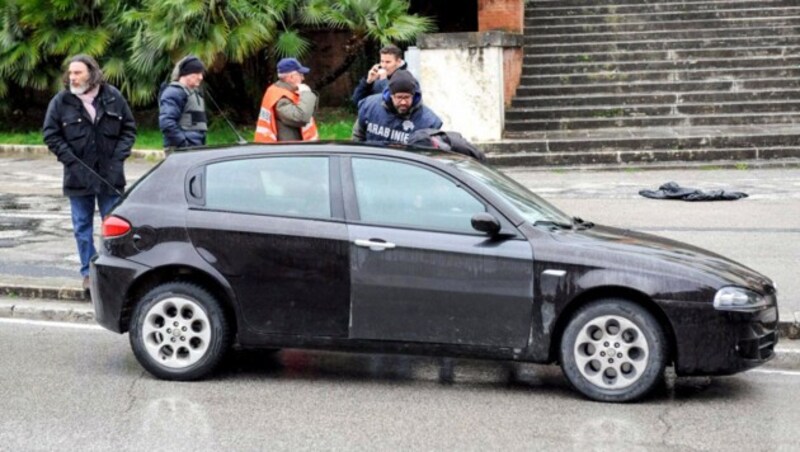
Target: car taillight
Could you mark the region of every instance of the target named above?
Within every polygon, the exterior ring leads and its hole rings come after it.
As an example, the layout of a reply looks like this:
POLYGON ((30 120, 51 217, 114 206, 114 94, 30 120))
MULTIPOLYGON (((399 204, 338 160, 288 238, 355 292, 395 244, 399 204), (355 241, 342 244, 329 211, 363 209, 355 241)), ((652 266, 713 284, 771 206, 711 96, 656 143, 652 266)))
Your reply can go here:
POLYGON ((131 225, 124 219, 114 216, 110 216, 105 219, 102 224, 102 234, 104 238, 112 238, 121 236, 127 233, 131 230, 131 225))

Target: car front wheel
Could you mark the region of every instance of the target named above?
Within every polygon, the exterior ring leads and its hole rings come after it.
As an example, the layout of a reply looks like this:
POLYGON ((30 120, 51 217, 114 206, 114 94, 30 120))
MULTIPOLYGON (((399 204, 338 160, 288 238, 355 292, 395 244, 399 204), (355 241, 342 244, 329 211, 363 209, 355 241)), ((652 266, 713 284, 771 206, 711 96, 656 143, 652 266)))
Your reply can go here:
POLYGON ((229 346, 230 340, 230 328, 219 302, 208 292, 197 285, 181 282, 176 282, 158 286, 146 294, 135 307, 130 330, 130 342, 136 358, 147 371, 159 378, 173 380, 193 380, 201 378, 212 372, 222 359, 229 346))
POLYGON ((572 386, 590 399, 609 402, 625 402, 639 399, 651 391, 662 378, 667 359, 667 346, 664 333, 658 321, 643 307, 627 300, 619 299, 602 299, 584 306, 575 313, 563 333, 560 350, 560 360, 563 371, 572 386))

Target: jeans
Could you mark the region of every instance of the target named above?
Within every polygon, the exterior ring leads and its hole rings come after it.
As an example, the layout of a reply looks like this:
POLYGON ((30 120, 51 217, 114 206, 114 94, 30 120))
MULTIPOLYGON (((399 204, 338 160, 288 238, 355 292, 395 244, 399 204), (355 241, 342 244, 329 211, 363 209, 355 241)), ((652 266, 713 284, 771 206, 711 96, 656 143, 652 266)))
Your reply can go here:
POLYGON ((89 267, 91 258, 97 253, 93 242, 93 223, 95 211, 95 199, 102 218, 106 217, 114 204, 119 200, 119 196, 115 194, 93 194, 91 195, 70 197, 71 213, 73 228, 81 263, 80 274, 85 277, 89 275, 89 267))

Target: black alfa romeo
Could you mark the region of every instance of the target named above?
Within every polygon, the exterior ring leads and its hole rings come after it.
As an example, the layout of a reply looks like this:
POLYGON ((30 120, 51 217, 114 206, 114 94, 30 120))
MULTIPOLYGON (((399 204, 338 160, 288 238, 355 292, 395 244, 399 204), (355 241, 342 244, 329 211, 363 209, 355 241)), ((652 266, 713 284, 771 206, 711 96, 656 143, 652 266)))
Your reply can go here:
POLYGON ((132 187, 103 224, 103 245, 92 265, 92 297, 98 323, 117 333, 128 332, 132 349, 142 366, 160 379, 189 380, 208 376, 231 347, 332 349, 353 352, 425 354, 560 364, 569 382, 586 397, 603 401, 631 401, 645 396, 663 377, 664 366, 673 365, 677 375, 725 375, 745 370, 773 358, 778 317, 775 287, 771 280, 738 263, 691 245, 629 230, 601 226, 566 215, 507 176, 468 157, 441 151, 387 148, 345 143, 249 145, 174 152, 132 187))

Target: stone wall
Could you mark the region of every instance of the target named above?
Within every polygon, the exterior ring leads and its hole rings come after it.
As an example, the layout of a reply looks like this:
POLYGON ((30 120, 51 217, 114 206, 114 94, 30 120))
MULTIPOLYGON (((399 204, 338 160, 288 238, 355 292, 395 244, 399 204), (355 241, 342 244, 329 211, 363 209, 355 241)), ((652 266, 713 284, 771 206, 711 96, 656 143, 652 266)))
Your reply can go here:
POLYGON ((494 31, 489 32, 438 34, 422 35, 418 42, 420 49, 420 82, 422 87, 424 103, 435 111, 443 120, 445 129, 458 131, 470 140, 483 142, 501 140, 504 126, 505 105, 510 99, 518 82, 521 65, 521 35, 494 31))

